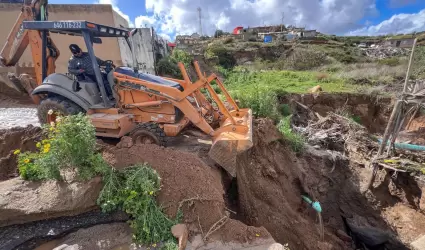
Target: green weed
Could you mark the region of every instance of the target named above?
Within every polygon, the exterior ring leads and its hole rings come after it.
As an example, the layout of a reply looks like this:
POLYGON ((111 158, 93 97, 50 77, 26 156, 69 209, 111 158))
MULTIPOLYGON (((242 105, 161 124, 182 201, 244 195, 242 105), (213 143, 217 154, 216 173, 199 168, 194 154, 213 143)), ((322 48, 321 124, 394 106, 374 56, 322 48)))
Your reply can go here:
POLYGON ((19 153, 18 158, 18 167, 20 174, 23 179, 32 180, 55 179, 59 180, 63 178, 60 173, 60 169, 76 169, 80 179, 87 180, 104 171, 108 166, 101 156, 96 151, 96 143, 95 130, 88 117, 82 114, 57 118, 57 122, 43 127, 45 134, 47 134, 47 138, 37 143, 38 152, 34 153, 19 153))
POLYGON ((279 112, 282 116, 287 117, 285 116, 289 116, 293 113, 292 112, 291 108, 289 104, 280 104, 278 110, 279 108, 279 112))
POLYGON ((148 165, 144 164, 130 167, 121 172, 115 171, 110 171, 104 178, 104 187, 98 199, 98 203, 104 212, 108 212, 120 209, 130 215, 131 219, 129 223, 133 231, 133 242, 140 244, 150 244, 174 240, 170 230, 173 225, 177 224, 181 217, 181 212, 179 212, 177 218, 174 220, 169 219, 163 212, 161 208, 156 204, 155 197, 160 188, 160 178, 156 171, 151 168, 148 165))
POLYGON ((378 64, 392 66, 396 66, 400 64, 400 62, 399 58, 395 57, 390 57, 392 58, 385 58, 378 61, 378 64))
POLYGON ((286 117, 282 118, 279 122, 277 127, 284 137, 284 138, 289 144, 294 152, 300 152, 304 149, 305 139, 303 136, 293 131, 290 124, 291 119, 291 115, 286 117))

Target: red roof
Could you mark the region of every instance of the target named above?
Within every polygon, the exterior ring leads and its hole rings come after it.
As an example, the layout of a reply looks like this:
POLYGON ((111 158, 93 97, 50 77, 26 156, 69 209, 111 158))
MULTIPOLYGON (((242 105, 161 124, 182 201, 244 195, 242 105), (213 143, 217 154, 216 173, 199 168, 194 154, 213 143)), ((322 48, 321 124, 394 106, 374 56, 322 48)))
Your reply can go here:
POLYGON ((243 29, 243 27, 241 26, 239 26, 235 28, 234 27, 233 34, 238 34, 239 32, 238 31, 243 29))
POLYGON ((174 43, 169 42, 168 45, 170 47, 176 47, 176 44, 174 43))

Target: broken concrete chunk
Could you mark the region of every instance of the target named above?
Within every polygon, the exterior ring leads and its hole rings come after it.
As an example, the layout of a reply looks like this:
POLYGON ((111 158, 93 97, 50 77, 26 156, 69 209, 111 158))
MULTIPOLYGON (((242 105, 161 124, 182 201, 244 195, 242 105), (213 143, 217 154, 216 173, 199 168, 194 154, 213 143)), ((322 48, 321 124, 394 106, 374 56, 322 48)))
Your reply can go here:
POLYGON ((57 181, 35 182, 31 182, 25 181, 20 178, 16 178, 0 182, 0 227, 13 224, 18 224, 27 222, 72 215, 80 214, 91 210, 95 208, 97 198, 102 187, 101 178, 97 177, 87 182, 61 182, 57 181))

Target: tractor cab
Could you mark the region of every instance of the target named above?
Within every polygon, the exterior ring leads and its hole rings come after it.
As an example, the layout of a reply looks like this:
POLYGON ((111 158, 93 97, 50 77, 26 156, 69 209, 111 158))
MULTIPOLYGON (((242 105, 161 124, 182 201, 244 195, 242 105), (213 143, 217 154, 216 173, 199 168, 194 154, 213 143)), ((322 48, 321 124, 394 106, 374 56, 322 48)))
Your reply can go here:
MULTIPOLYGON (((43 75, 43 83, 34 89, 31 95, 48 94, 59 95, 67 98, 86 110, 96 108, 112 108, 116 103, 108 98, 105 88, 105 84, 113 85, 113 76, 114 69, 112 61, 108 60, 107 66, 100 68, 97 62, 93 47, 93 43, 102 43, 102 38, 121 37, 126 41, 131 51, 132 48, 129 38, 132 33, 124 29, 107 26, 85 21, 23 21, 23 28, 30 30, 37 30, 41 32, 48 32, 74 36, 81 36, 84 40, 91 63, 94 70, 94 77, 82 79, 78 79, 69 74, 54 73, 49 75, 43 75)), ((43 73, 47 65, 46 57, 42 57, 42 63, 43 73)), ((138 69, 133 69, 122 67, 136 75, 138 69)))

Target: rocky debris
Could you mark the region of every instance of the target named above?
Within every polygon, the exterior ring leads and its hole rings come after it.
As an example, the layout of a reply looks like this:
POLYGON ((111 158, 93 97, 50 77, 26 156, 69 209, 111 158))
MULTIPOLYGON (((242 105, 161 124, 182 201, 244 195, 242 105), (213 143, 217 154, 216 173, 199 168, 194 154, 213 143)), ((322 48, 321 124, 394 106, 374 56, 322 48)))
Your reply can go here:
POLYGON ((424 250, 425 248, 425 235, 422 236, 413 242, 411 244, 412 250, 424 250))
POLYGON ((80 214, 92 210, 96 207, 96 201, 102 187, 101 178, 97 177, 87 182, 72 182, 70 183, 57 181, 35 182, 30 182, 17 178, 11 179, 6 181, 0 182, 0 226, 3 226, 63 216, 68 216, 80 214))
POLYGON ((183 250, 186 249, 188 238, 188 230, 186 225, 182 224, 180 224, 173 226, 171 229, 173 236, 178 239, 178 248, 179 250, 183 250))
POLYGON ((40 140, 42 135, 41 128, 30 125, 29 127, 23 128, 17 127, 19 128, 5 129, 0 129, 0 181, 6 180, 18 176, 17 167, 17 157, 13 154, 16 149, 20 149, 22 151, 36 151, 36 142, 40 140))
POLYGON ((375 46, 377 47, 363 48, 361 50, 364 55, 375 59, 383 59, 391 57, 400 56, 407 56, 410 54, 411 50, 409 49, 392 47, 380 46, 375 46))
MULTIPOLYGON (((94 226, 98 224, 105 224, 119 222, 126 222, 128 219, 127 215, 121 212, 117 212, 108 214, 97 211, 93 211, 70 217, 64 217, 46 220, 37 221, 24 224, 14 225, 1 228, 0 233, 0 249, 9 249, 22 250, 33 249, 43 243, 62 237, 67 234, 75 231, 81 228, 86 228, 94 226)), ((100 225, 99 228, 106 228, 107 230, 101 231, 102 233, 110 231, 116 232, 119 229, 130 231, 126 223, 110 224, 112 225, 122 225, 120 226, 112 227, 113 231, 108 225, 100 225)), ((88 233, 94 230, 83 230, 84 234, 79 233, 80 238, 86 234, 85 241, 90 237, 91 239, 91 243, 97 243, 97 239, 102 237, 97 237, 98 233, 88 233)), ((111 242, 122 242, 121 236, 124 237, 124 234, 110 233, 112 237, 103 239, 103 243, 106 244, 105 241, 109 242, 108 244, 112 244, 111 242)), ((83 241, 73 241, 75 233, 65 237, 63 243, 69 245, 80 244, 85 242, 83 241)), ((131 235, 129 232, 125 239, 131 240, 131 235)), ((95 248, 79 248, 82 249, 97 249, 95 248)), ((43 249, 52 249, 52 247, 43 249)), ((63 248, 69 250, 72 248, 63 248)))
POLYGON ((129 148, 133 146, 134 144, 132 138, 127 136, 123 136, 125 137, 122 137, 120 141, 116 146, 118 149, 126 148, 129 148))

